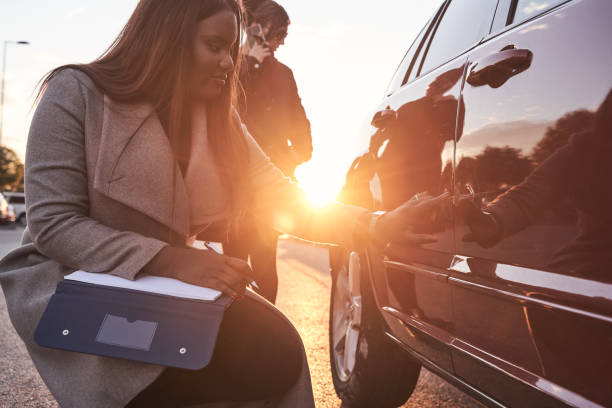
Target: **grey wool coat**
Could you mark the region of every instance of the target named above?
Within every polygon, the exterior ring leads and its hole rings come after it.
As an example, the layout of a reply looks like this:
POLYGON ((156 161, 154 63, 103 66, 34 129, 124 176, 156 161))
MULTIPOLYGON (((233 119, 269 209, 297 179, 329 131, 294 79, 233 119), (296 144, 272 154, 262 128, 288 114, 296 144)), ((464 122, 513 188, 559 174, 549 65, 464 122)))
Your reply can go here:
MULTIPOLYGON (((39 373, 62 407, 122 407, 159 376, 165 367, 135 362, 44 348, 33 342, 33 334, 40 318, 59 281, 67 274, 75 270, 112 274, 131 279, 167 244, 168 229, 182 236, 189 236, 189 198, 166 136, 158 118, 150 104, 131 105, 116 103, 103 94, 86 74, 75 70, 64 70, 51 80, 39 104, 31 126, 27 148, 25 181, 28 227, 24 233, 21 246, 7 255, 0 263, 0 282, 4 291, 12 324, 23 341, 39 373)), ((250 178, 255 196, 252 201, 253 209, 262 219, 287 232, 308 240, 349 245, 356 220, 365 210, 335 204, 317 212, 306 205, 302 192, 274 167, 245 129, 244 134, 250 149, 250 178)), ((304 353, 303 371, 298 381, 285 395, 278 395, 276 407, 314 407, 308 367, 304 353)), ((202 194, 216 194, 202 186, 202 194)), ((230 406, 259 406, 255 403, 230 406)))

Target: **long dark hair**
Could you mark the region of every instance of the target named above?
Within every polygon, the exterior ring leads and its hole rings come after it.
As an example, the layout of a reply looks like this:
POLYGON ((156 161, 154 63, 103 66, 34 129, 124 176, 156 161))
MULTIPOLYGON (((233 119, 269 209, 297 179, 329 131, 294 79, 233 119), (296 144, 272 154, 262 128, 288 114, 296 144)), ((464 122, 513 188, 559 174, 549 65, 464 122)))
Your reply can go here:
POLYGON ((273 0, 244 0, 244 5, 246 13, 247 26, 255 22, 264 26, 269 24, 271 33, 284 28, 289 24, 289 16, 284 8, 273 0))
MULTIPOLYGON (((115 40, 102 56, 90 63, 65 65, 54 69, 42 79, 38 97, 57 73, 66 68, 72 68, 85 72, 102 91, 115 101, 126 103, 151 103, 160 117, 179 164, 184 169, 189 158, 191 127, 190 91, 186 72, 193 59, 193 48, 198 22, 224 10, 234 12, 240 28, 243 24, 241 0, 140 0, 129 20, 115 40)), ((236 65, 219 97, 207 106, 208 114, 208 136, 224 185, 228 186, 234 215, 243 210, 247 188, 246 174, 248 163, 248 148, 234 110, 238 83, 240 38, 232 48, 231 55, 236 65)))

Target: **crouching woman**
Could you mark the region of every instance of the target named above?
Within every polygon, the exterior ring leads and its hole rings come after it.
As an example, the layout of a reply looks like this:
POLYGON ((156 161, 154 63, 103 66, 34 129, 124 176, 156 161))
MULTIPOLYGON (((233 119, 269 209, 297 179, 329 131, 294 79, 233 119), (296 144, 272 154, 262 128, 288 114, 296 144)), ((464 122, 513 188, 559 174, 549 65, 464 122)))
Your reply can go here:
POLYGON ((369 238, 387 239, 425 210, 422 202, 417 206, 409 203, 377 219, 363 209, 335 204, 318 211, 307 206, 303 193, 271 163, 248 132, 233 109, 242 18, 241 6, 236 0, 141 0, 117 39, 103 56, 89 64, 58 67, 43 82, 42 95, 29 132, 25 176, 28 227, 24 233, 22 246, 5 257, 0 264, 0 278, 13 325, 25 343, 36 368, 62 407, 181 406, 222 402, 247 403, 272 401, 274 407, 314 407, 309 374, 302 343, 294 328, 278 310, 250 292, 245 294, 245 284, 256 278, 245 261, 189 247, 194 238, 221 242, 233 222, 247 209, 274 227, 308 240, 349 246, 364 244, 369 238), (193 284, 217 289, 235 298, 224 317, 211 363, 202 370, 193 371, 40 347, 33 340, 34 330, 57 285, 65 275, 78 269, 135 280, 140 273, 171 277, 193 284))

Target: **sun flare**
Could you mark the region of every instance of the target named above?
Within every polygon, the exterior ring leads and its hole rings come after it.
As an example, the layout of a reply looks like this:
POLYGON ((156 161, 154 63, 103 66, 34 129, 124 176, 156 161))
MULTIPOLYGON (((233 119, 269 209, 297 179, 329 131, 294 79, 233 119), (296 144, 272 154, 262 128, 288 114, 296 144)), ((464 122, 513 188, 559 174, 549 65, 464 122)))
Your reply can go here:
POLYGON ((338 194, 343 184, 344 179, 342 170, 334 171, 327 166, 320 163, 306 163, 296 168, 296 177, 300 186, 306 193, 311 204, 318 207, 322 207, 336 200, 338 194))

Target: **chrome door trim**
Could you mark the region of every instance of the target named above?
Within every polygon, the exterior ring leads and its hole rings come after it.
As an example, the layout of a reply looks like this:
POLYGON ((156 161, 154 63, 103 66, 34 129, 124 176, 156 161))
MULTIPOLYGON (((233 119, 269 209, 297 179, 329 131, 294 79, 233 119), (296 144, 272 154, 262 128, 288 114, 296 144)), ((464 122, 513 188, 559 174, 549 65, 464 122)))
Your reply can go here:
POLYGON ((600 320, 608 323, 612 323, 612 317, 606 316, 601 314, 590 312, 567 306, 562 305, 558 303, 544 300, 523 295, 479 284, 454 277, 449 277, 448 279, 450 283, 462 287, 476 290, 486 295, 498 297, 509 297, 521 303, 530 303, 538 305, 548 309, 555 309, 560 310, 585 317, 600 320))
POLYGON ((384 312, 398 320, 404 325, 417 330, 449 347, 456 338, 447 332, 437 327, 427 323, 425 321, 414 318, 391 307, 386 306, 381 309, 384 312))
POLYGON ((469 358, 475 359, 492 369, 529 387, 562 403, 571 406, 594 408, 604 408, 604 407, 578 394, 543 377, 490 354, 485 351, 459 339, 455 339, 451 345, 452 351, 461 353, 465 355, 469 358))
POLYGON ((490 407, 501 408, 505 408, 507 407, 458 377, 444 369, 426 357, 407 346, 391 334, 385 331, 386 336, 392 341, 403 349, 424 366, 450 383, 465 391, 474 398, 490 407))
MULTIPOLYGON (((474 358, 490 368, 536 391, 568 405, 595 408, 602 408, 604 407, 584 397, 554 383, 542 377, 489 354, 482 350, 455 338, 449 345, 452 352, 458 352, 470 358, 474 358)), ((400 346, 429 369, 440 375, 446 380, 460 387, 465 387, 469 393, 482 402, 490 404, 496 407, 505 407, 505 406, 454 375, 446 371, 426 357, 414 350, 390 333, 384 332, 394 343, 400 346)), ((398 316, 393 316, 402 321, 398 316)))
POLYGON ((449 275, 445 273, 438 272, 413 265, 395 261, 383 260, 386 267, 398 269, 407 272, 429 278, 434 280, 441 281, 447 281, 449 275))

